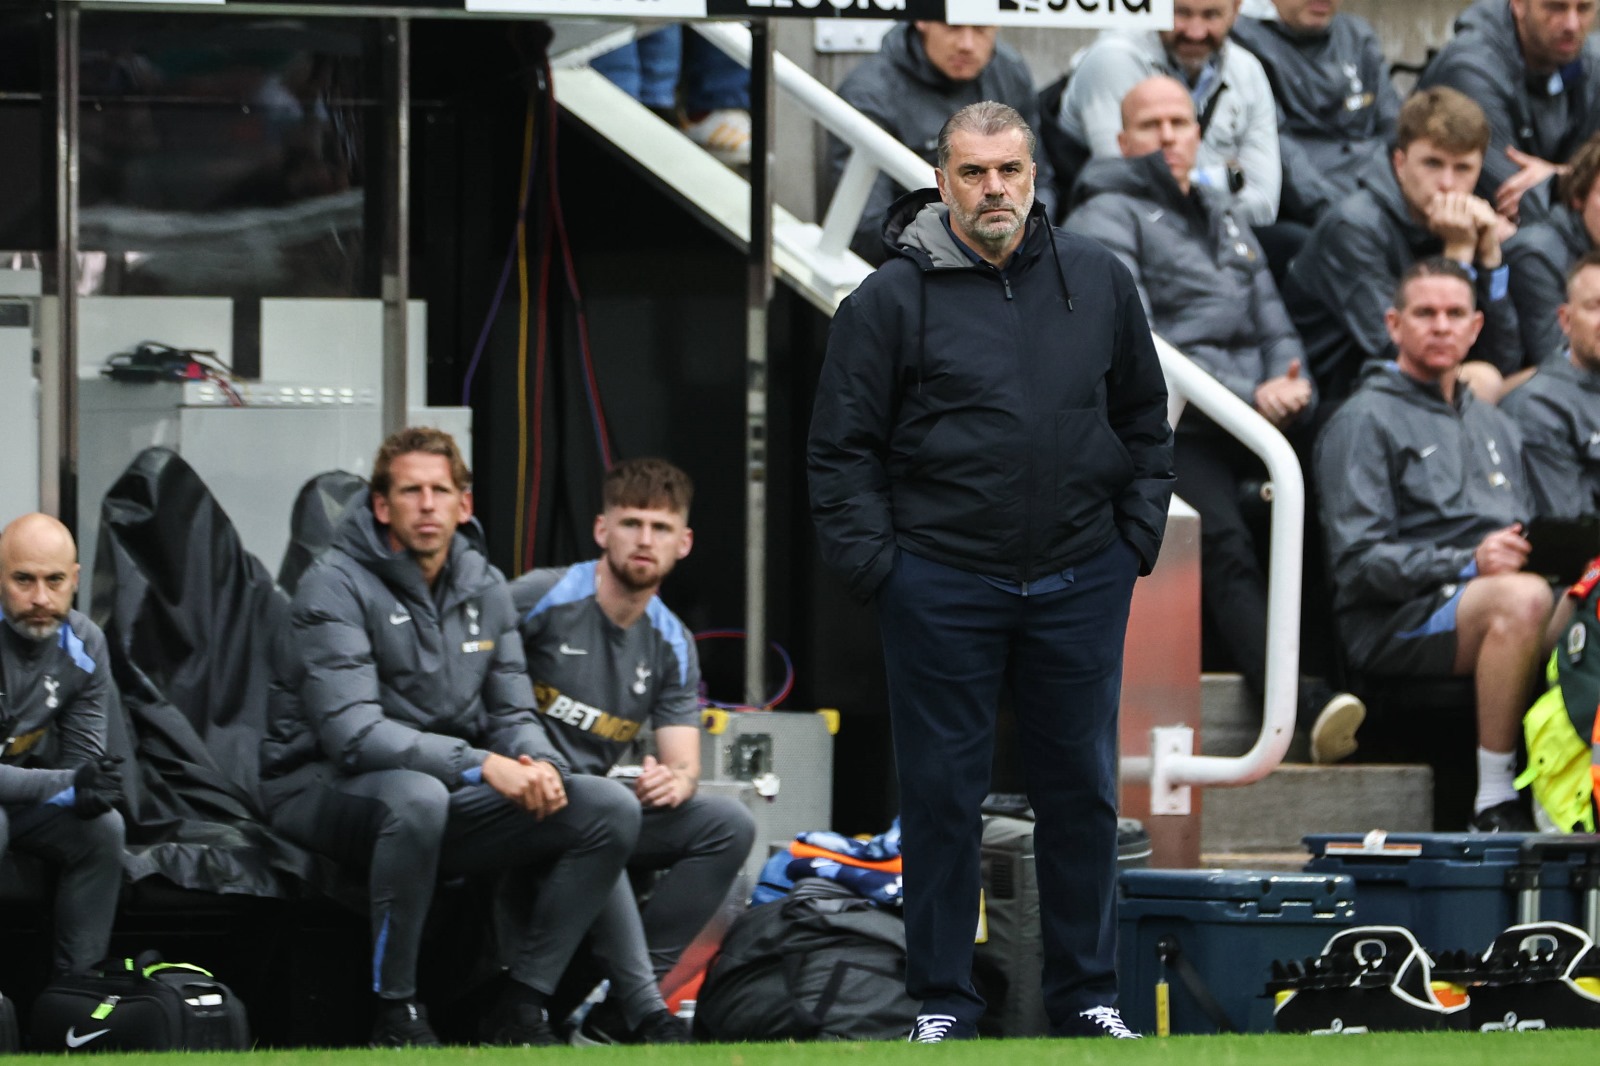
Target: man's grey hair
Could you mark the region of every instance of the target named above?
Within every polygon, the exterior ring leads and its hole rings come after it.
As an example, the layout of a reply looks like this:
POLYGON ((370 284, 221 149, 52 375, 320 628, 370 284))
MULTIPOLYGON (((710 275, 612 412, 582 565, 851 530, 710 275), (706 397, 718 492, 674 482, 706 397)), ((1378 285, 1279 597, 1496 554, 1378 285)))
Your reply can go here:
POLYGON ((955 132, 964 131, 987 137, 1003 133, 1009 130, 1020 130, 1024 136, 1030 161, 1035 153, 1037 142, 1034 132, 1019 112, 1007 105, 996 101, 982 101, 962 107, 948 119, 940 131, 937 144, 937 161, 940 170, 947 170, 951 153, 951 138, 955 132))

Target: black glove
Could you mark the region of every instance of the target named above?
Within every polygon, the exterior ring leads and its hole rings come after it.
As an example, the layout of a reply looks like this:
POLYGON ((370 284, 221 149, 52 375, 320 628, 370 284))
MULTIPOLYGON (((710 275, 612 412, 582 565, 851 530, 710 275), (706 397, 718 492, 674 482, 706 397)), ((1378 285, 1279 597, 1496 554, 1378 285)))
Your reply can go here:
POLYGON ((81 819, 91 819, 111 811, 123 798, 122 776, 118 768, 121 758, 105 756, 79 767, 75 774, 73 785, 75 797, 72 809, 74 814, 81 819))

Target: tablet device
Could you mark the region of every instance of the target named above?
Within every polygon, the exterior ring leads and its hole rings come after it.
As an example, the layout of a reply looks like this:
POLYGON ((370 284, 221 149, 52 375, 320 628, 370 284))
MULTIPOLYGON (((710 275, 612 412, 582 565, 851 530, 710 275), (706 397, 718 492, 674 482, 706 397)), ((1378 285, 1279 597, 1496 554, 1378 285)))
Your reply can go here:
POLYGON ((1588 515, 1576 519, 1536 517, 1529 522, 1525 535, 1532 545, 1525 571, 1538 574, 1561 584, 1569 584, 1582 576, 1589 562, 1600 554, 1600 516, 1588 515))

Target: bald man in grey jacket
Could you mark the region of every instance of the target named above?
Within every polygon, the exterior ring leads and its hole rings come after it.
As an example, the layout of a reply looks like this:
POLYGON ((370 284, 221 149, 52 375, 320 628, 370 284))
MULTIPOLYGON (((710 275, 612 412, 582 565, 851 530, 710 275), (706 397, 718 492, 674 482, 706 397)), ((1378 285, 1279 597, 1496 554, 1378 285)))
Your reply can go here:
POLYGON ((106 642, 98 626, 70 606, 78 584, 79 567, 72 535, 58 520, 44 514, 30 514, 12 521, 0 535, 0 695, 0 841, 0 856, 10 847, 39 856, 60 869, 54 901, 56 932, 53 966, 57 972, 78 973, 88 970, 106 956, 121 885, 124 824, 113 805, 121 799, 120 772, 106 754, 107 714, 112 692, 106 642))

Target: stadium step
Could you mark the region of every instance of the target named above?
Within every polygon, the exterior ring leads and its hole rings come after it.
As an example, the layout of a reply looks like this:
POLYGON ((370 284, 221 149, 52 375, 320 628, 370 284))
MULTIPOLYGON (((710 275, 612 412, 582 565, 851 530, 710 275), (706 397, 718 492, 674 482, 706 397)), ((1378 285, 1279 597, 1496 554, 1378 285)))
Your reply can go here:
POLYGON ((1202 805, 1201 853, 1298 852, 1305 834, 1328 832, 1365 832, 1379 827, 1391 831, 1429 831, 1433 828, 1431 768, 1407 764, 1315 766, 1285 763, 1263 780, 1245 787, 1208 789, 1202 805))
MULTIPOLYGON (((1260 713, 1248 696, 1241 675, 1234 673, 1203 673, 1201 677, 1201 743, 1203 755, 1236 756, 1247 752, 1255 742, 1260 729, 1260 713)), ((1291 742, 1285 761, 1309 762, 1309 743, 1306 734, 1298 731, 1291 742)))
MULTIPOLYGON (((1311 832, 1364 832, 1378 827, 1392 831, 1429 831, 1432 827, 1432 770, 1426 766, 1385 764, 1314 766, 1304 762, 1309 747, 1303 735, 1296 735, 1286 762, 1268 777, 1247 787, 1207 789, 1202 808, 1201 852, 1207 865, 1296 869, 1305 859, 1301 839, 1311 832)), ((1202 749, 1206 754, 1233 755, 1246 751, 1255 740, 1259 719, 1237 675, 1207 674, 1202 681, 1202 749)))

